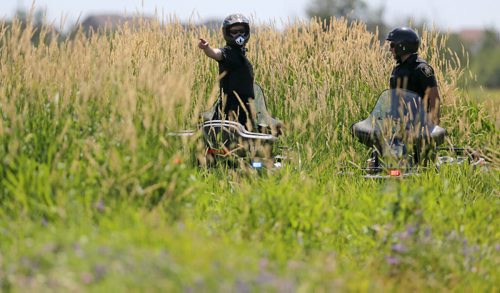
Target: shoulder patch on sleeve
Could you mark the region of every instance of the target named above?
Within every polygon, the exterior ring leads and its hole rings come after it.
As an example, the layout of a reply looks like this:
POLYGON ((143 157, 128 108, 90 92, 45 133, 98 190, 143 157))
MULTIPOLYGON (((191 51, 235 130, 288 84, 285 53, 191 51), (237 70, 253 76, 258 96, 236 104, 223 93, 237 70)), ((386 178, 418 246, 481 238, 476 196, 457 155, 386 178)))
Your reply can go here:
POLYGON ((433 70, 429 65, 425 64, 426 65, 421 66, 421 68, 420 68, 422 72, 426 77, 430 77, 434 75, 434 71, 433 70))

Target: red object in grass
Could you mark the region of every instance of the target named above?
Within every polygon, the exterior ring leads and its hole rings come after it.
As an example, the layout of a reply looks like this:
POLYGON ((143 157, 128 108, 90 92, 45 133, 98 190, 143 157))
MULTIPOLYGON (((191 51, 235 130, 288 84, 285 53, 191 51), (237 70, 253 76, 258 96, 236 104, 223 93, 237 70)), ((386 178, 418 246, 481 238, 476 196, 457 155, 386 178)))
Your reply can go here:
POLYGON ((216 149, 208 148, 207 151, 208 154, 226 154, 227 152, 226 150, 222 149, 216 149))
POLYGON ((394 170, 390 170, 389 173, 390 176, 401 176, 401 171, 396 169, 394 170))

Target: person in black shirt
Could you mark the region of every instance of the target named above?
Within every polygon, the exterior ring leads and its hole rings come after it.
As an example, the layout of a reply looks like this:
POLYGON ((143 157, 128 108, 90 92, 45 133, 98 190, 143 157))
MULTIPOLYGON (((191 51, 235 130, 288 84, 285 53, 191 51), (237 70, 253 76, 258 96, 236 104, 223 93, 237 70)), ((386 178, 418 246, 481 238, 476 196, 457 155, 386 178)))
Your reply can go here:
POLYGON ((427 112, 431 121, 437 125, 439 124, 440 108, 440 98, 435 75, 434 70, 426 61, 419 57, 417 52, 420 44, 420 39, 417 33, 411 29, 406 27, 393 29, 388 35, 386 40, 390 42, 390 51, 397 63, 392 72, 390 80, 390 89, 400 88, 412 91, 418 94, 427 106, 427 112))
MULTIPOLYGON (((395 89, 402 88, 417 93, 422 99, 429 121, 435 125, 439 125, 440 111, 440 98, 434 70, 427 62, 418 56, 418 51, 420 44, 420 39, 417 33, 409 27, 401 27, 393 30, 388 34, 386 40, 390 42, 390 51, 397 63, 392 72, 390 80, 390 88, 395 89)), ((431 145, 425 142, 419 135, 417 140, 413 142, 414 161, 428 163, 428 157, 431 150, 431 145)))
POLYGON ((212 48, 207 41, 201 38, 198 47, 203 50, 207 56, 217 61, 219 66, 221 96, 223 102, 217 112, 222 112, 224 117, 217 116, 218 119, 223 118, 238 121, 248 129, 251 130, 253 125, 253 115, 249 104, 255 95, 253 86, 254 82, 254 75, 253 68, 246 56, 246 45, 250 37, 250 31, 249 20, 244 16, 240 14, 233 14, 226 17, 223 22, 222 29, 223 35, 226 42, 226 46, 222 48, 212 48))
MULTIPOLYGON (((420 45, 420 39, 417 33, 412 29, 405 27, 401 27, 392 30, 385 39, 390 42, 390 51, 396 61, 396 65, 393 69, 390 79, 390 89, 403 89, 417 93, 422 98, 428 118, 434 125, 439 125, 440 105, 440 98, 436 79, 433 68, 424 60, 418 56, 418 49, 420 45)), ((410 143, 413 150, 413 159, 414 163, 427 163, 431 148, 431 144, 427 143, 425 139, 419 135, 410 143)), ((381 142, 377 140, 373 143, 375 149, 372 153, 372 157, 368 161, 369 167, 379 167, 378 153, 382 150, 381 142)), ((354 124, 353 129, 354 133, 371 132, 371 129, 366 130, 364 125, 354 124)))

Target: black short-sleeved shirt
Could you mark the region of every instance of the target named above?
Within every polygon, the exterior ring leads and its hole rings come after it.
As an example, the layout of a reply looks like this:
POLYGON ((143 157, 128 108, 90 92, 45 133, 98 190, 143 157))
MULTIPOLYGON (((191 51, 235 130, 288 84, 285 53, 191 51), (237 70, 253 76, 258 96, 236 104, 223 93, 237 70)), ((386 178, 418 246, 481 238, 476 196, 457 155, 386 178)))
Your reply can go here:
POLYGON ((219 63, 219 74, 225 74, 223 78, 220 81, 220 87, 224 94, 227 95, 227 100, 224 112, 227 113, 231 110, 236 110, 240 105, 240 104, 234 93, 235 91, 244 103, 248 103, 248 99, 255 96, 253 87, 254 81, 254 76, 253 67, 245 55, 245 50, 239 47, 226 46, 226 47, 219 49, 222 51, 223 59, 219 63))
POLYGON ((435 76, 433 68, 424 60, 420 58, 417 54, 413 54, 403 62, 398 64, 393 70, 391 75, 390 84, 390 89, 399 88, 406 89, 417 93, 422 97, 424 97, 427 88, 431 88, 437 86, 437 82, 435 76))

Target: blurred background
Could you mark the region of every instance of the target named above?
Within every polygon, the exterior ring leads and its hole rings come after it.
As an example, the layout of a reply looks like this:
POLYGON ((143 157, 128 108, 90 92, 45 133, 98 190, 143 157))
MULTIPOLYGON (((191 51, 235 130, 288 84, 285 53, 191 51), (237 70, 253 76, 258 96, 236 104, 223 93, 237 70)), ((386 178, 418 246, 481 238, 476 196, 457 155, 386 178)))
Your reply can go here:
MULTIPOLYGON (((272 26, 279 30, 289 24, 317 17, 324 19, 327 26, 330 17, 344 17, 351 21, 364 21, 368 30, 379 33, 379 37, 382 42, 388 32, 394 27, 408 25, 420 30, 436 30, 444 34, 449 34, 447 46, 460 57, 464 68, 470 69, 473 75, 472 87, 483 87, 500 90, 500 18, 497 13, 500 9, 500 2, 488 0, 446 0, 434 1, 430 0, 410 1, 382 0, 277 0, 269 1, 263 0, 241 1, 213 0, 172 0, 168 1, 150 0, 114 0, 102 1, 94 0, 80 1, 46 0, 33 1, 23 0, 0 0, 1 10, 0 19, 7 24, 15 17, 22 20, 33 19, 36 25, 50 25, 63 36, 68 35, 81 25, 84 30, 97 30, 107 22, 118 24, 138 15, 143 17, 208 25, 214 29, 219 28, 222 20, 226 15, 237 12, 250 16, 254 22, 272 26)), ((37 41, 37 34, 32 37, 37 41)))

